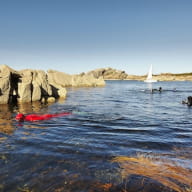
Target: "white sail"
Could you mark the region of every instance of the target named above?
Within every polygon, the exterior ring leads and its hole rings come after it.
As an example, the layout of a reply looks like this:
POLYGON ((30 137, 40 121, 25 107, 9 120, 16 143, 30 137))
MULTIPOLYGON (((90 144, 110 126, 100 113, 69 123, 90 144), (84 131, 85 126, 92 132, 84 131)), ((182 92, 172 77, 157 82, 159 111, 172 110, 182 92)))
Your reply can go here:
POLYGON ((152 76, 152 65, 151 65, 148 73, 147 80, 146 78, 145 82, 149 82, 149 83, 153 82, 157 82, 157 80, 154 80, 152 76))

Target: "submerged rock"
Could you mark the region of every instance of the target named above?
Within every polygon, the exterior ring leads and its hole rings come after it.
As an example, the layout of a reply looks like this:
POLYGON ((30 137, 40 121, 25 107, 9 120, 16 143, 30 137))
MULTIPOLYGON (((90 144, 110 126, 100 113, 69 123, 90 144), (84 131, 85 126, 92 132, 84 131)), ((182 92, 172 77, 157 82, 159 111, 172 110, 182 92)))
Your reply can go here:
POLYGON ((55 97, 48 97, 47 100, 48 103, 54 103, 55 101, 55 97))

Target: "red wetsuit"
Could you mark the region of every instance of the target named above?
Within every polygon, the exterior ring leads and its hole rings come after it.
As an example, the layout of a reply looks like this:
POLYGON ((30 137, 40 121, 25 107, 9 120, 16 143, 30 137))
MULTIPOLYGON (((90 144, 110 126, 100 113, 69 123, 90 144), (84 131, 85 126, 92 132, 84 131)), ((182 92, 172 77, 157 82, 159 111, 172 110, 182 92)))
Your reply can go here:
POLYGON ((70 112, 62 112, 64 113, 52 114, 43 114, 45 115, 30 114, 25 116, 25 115, 21 113, 17 114, 16 119, 16 120, 21 121, 37 121, 51 119, 49 118, 64 116, 73 114, 70 112))

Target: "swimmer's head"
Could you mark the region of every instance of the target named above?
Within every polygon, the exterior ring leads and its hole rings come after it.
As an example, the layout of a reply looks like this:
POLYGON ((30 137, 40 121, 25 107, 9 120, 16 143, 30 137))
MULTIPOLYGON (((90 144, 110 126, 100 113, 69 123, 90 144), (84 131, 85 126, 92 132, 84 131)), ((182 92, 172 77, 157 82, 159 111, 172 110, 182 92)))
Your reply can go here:
POLYGON ((24 121, 25 117, 24 114, 20 113, 18 113, 15 118, 17 121, 24 121))

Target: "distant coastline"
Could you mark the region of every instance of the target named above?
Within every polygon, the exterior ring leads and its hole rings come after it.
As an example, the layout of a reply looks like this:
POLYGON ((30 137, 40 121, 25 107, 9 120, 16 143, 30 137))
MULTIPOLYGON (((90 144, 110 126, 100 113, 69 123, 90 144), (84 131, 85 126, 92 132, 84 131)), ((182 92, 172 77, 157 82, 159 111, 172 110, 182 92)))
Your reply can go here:
MULTIPOLYGON (((119 70, 111 68, 100 68, 102 69, 98 69, 88 72, 89 74, 93 74, 96 78, 101 77, 103 77, 104 80, 132 80, 143 81, 146 79, 147 75, 132 75, 128 74, 124 71, 123 70, 119 70)), ((157 80, 158 81, 192 81, 192 72, 188 72, 190 73, 178 73, 180 74, 169 73, 153 74, 153 78, 157 80)))

